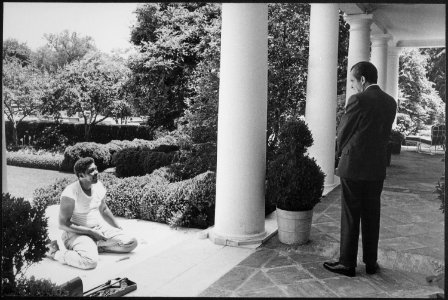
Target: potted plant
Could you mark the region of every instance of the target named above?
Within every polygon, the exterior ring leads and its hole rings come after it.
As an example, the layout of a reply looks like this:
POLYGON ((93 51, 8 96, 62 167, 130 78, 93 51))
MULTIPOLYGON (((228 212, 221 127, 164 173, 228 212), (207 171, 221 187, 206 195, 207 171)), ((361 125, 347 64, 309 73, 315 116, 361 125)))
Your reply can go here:
POLYGON ((391 132, 390 136, 389 141, 391 152, 393 154, 400 154, 401 150, 401 145, 403 142, 405 138, 403 134, 400 131, 392 129, 391 132))
POLYGON ((314 206, 320 201, 322 194, 325 175, 316 163, 314 159, 305 154, 307 148, 313 144, 312 135, 304 121, 292 119, 286 122, 280 131, 278 148, 272 162, 268 163, 267 178, 266 197, 268 201, 276 204, 277 210, 278 233, 279 239, 282 243, 289 244, 304 244, 309 240, 313 210, 314 206))

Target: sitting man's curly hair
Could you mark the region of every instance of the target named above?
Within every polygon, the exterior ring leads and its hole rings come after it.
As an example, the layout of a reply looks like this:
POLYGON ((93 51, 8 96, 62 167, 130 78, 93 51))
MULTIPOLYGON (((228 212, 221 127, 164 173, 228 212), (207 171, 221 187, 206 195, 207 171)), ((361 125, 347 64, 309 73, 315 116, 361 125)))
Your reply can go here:
POLYGON ((93 158, 91 157, 82 157, 77 160, 74 165, 74 171, 75 175, 79 178, 79 174, 81 173, 85 173, 88 168, 91 164, 95 162, 93 158))

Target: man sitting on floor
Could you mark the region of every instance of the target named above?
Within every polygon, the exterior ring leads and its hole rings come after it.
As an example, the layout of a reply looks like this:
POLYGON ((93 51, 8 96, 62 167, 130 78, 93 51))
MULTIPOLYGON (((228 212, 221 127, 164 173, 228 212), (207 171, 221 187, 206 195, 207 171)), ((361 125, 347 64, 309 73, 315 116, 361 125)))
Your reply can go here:
POLYGON ((98 262, 98 252, 108 252, 125 253, 130 252, 136 248, 137 244, 137 240, 133 237, 126 235, 118 224, 110 210, 105 203, 106 191, 105 187, 98 179, 98 171, 93 158, 92 157, 81 158, 74 164, 74 172, 79 179, 68 186, 63 190, 60 200, 59 227, 63 231, 62 240, 67 250, 60 250, 56 240, 52 241, 49 245, 49 250, 46 256, 65 264, 83 269, 92 269, 96 267, 98 262))

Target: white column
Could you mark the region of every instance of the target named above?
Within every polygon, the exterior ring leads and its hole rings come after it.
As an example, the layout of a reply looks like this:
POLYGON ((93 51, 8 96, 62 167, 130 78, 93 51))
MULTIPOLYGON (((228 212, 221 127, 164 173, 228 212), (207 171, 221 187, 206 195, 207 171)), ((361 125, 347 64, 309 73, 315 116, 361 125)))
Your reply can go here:
POLYGON ((258 242, 266 235, 265 228, 265 181, 266 159, 267 98, 268 42, 267 38, 268 18, 267 3, 240 3, 236 4, 223 3, 222 10, 221 51, 218 126, 217 170, 216 191, 215 225, 209 237, 217 244, 236 245, 240 242, 258 242))
POLYGON ((318 164, 326 175, 325 180, 325 186, 331 186, 335 184, 334 177, 336 122, 337 92, 337 77, 338 35, 339 25, 338 4, 329 3, 327 4, 311 4, 309 53, 308 68, 306 110, 305 113, 306 121, 314 139, 314 145, 308 149, 309 155, 315 158, 318 164))
MULTIPOLYGON (((387 60, 387 75, 386 92, 394 98, 398 103, 399 85, 399 59, 401 48, 397 47, 388 47, 387 60)), ((397 121, 396 116, 393 124, 393 128, 395 128, 397 121)))
POLYGON ((370 62, 376 66, 378 73, 378 80, 377 82, 381 89, 386 90, 387 74, 387 56, 388 40, 392 37, 388 34, 382 34, 380 35, 375 35, 371 36, 371 43, 372 41, 371 50, 371 57, 370 62))
POLYGON ((361 61, 370 61, 370 28, 372 21, 372 14, 361 14, 359 15, 350 15, 345 18, 350 25, 349 36, 348 64, 347 69, 346 100, 355 93, 351 88, 349 77, 351 67, 355 64, 361 61))
POLYGON ((7 173, 6 154, 6 146, 5 127, 5 122, 4 105, 3 98, 2 100, 2 193, 6 193, 8 192, 7 183, 7 173))

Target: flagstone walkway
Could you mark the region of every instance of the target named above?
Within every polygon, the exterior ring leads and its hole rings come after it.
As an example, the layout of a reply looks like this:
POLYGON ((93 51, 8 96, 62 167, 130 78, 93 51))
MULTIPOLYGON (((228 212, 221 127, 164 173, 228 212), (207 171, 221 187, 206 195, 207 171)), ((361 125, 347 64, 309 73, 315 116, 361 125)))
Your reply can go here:
POLYGON ((444 171, 443 155, 430 155, 403 150, 400 155, 393 155, 382 195, 381 227, 379 246, 379 256, 380 272, 374 275, 367 275, 362 260, 362 248, 360 243, 356 277, 351 278, 329 272, 323 268, 322 263, 327 260, 339 258, 340 208, 340 187, 333 190, 315 207, 310 242, 302 246, 293 245, 289 246, 280 243, 276 235, 205 290, 199 295, 205 297, 218 297, 222 296, 239 297, 378 297, 421 298, 443 293, 443 289, 435 284, 430 285, 426 280, 426 276, 440 274, 444 269, 444 215, 439 209, 441 203, 433 192, 436 184, 444 171))

